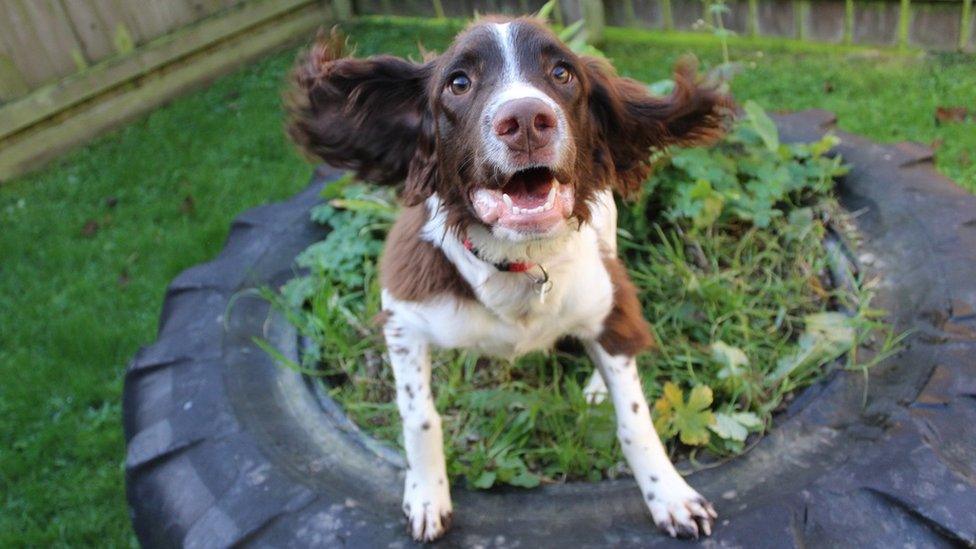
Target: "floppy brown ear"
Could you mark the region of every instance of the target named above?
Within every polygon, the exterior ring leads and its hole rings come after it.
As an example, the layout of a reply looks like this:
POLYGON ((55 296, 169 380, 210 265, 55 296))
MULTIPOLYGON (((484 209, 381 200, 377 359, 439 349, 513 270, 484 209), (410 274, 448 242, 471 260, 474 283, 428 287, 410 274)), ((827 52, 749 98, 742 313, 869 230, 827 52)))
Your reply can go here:
POLYGON ((676 65, 674 77, 675 87, 668 97, 656 97, 651 95, 645 85, 631 79, 617 76, 609 63, 602 59, 585 58, 587 72, 591 81, 590 108, 613 163, 616 190, 626 195, 638 190, 650 171, 651 152, 671 146, 694 146, 714 141, 724 133, 733 105, 731 98, 714 88, 697 82, 695 61, 683 60, 676 65))
POLYGON ((354 170, 359 178, 383 184, 395 184, 405 180, 418 148, 421 124, 427 109, 426 82, 432 68, 432 63, 420 64, 390 56, 377 56, 361 59, 344 57, 344 38, 334 29, 328 37, 321 32, 315 45, 298 60, 292 75, 292 86, 286 102, 289 115, 288 132, 291 138, 309 154, 337 167, 354 170))

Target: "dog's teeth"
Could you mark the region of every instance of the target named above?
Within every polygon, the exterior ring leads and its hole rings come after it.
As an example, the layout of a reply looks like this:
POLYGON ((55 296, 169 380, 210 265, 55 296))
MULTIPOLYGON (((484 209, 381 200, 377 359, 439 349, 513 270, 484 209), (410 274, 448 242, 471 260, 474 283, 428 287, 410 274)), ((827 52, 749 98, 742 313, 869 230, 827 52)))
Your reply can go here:
POLYGON ((554 179, 552 186, 548 194, 547 199, 545 204, 547 209, 551 208, 554 204, 557 192, 557 184, 554 179))
POLYGON ((512 206, 512 208, 511 209, 513 214, 517 215, 521 215, 523 212, 520 208, 516 206, 512 206))
POLYGON ((512 200, 509 195, 508 195, 504 193, 502 197, 504 202, 506 206, 510 209, 514 206, 512 200))

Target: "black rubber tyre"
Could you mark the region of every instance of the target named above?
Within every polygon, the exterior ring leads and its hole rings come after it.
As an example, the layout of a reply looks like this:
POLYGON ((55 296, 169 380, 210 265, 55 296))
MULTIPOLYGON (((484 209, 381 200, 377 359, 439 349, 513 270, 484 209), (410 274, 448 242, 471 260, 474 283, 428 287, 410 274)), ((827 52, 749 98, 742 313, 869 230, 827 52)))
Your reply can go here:
MULTIPOLYGON (((854 168, 841 185, 844 206, 861 213, 856 221, 867 238, 861 249, 876 258, 868 269, 883 277, 879 301, 899 330, 913 329, 905 350, 871 371, 866 406, 862 407, 865 384, 860 374, 843 372, 804 392, 778 427, 747 454, 721 467, 693 474, 689 482, 715 503, 721 520, 709 543, 732 546, 947 546, 976 544, 976 198, 934 172, 929 151, 914 145, 881 146, 838 131, 843 141, 838 150, 854 168)), ((146 546, 224 546, 237 544, 303 547, 411 545, 400 510, 401 460, 363 435, 301 375, 276 365, 252 340, 262 336, 287 354, 298 355, 295 331, 247 289, 280 284, 294 275, 293 257, 324 234, 308 217, 323 182, 337 175, 323 170, 307 190, 287 201, 250 210, 235 220, 224 250, 216 260, 184 271, 168 288, 156 342, 140 351, 127 370, 124 394, 127 493, 137 538, 146 546)), ((479 492, 454 489, 455 526, 440 543, 445 546, 598 547, 681 543, 657 534, 633 481, 625 480, 479 492)), ((777 118, 785 140, 815 139, 833 124, 831 113, 807 111, 777 118)))

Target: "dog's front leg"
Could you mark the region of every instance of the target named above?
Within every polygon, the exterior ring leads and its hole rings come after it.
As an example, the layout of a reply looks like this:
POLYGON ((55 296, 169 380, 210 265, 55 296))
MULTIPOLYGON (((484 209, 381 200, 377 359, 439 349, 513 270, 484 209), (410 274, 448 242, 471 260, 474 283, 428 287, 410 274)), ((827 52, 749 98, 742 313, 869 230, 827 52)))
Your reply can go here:
POLYGON ((434 405, 431 387, 431 369, 428 341, 399 323, 395 315, 384 325, 384 333, 396 383, 398 409, 402 420, 403 436, 407 460, 403 504, 403 510, 407 517, 410 533, 417 541, 431 541, 442 536, 450 526, 452 515, 452 505, 446 472, 441 421, 434 405))
POLYGON ((701 534, 710 535, 713 522, 717 516, 710 503, 687 484, 671 463, 659 438, 654 429, 646 400, 644 396, 634 356, 612 356, 597 342, 593 341, 586 344, 589 356, 594 361, 608 388, 616 413, 618 437, 626 459, 635 477, 656 525, 672 536, 697 537, 701 534))

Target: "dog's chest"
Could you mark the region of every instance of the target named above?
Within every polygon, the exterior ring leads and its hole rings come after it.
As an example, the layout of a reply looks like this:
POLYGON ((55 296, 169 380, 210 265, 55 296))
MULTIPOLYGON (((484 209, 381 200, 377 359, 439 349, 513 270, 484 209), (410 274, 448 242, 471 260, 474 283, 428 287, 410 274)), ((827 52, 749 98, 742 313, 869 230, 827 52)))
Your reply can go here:
POLYGON ((559 262, 546 266, 552 286, 544 295, 540 295, 536 272, 528 273, 493 272, 472 285, 478 298, 478 302, 447 297, 422 303, 397 302, 389 296, 384 296, 384 306, 423 334, 437 347, 472 349, 484 354, 507 358, 514 358, 529 352, 551 348, 557 339, 569 335, 590 339, 597 337, 612 306, 613 287, 600 255, 596 238, 590 238, 559 262))
POLYGON ((500 273, 489 280, 480 296, 482 303, 468 306, 456 326, 460 333, 450 337, 466 347, 473 346, 488 354, 506 357, 515 357, 531 351, 550 348, 560 336, 571 335, 589 338, 599 333, 612 304, 612 286, 601 263, 584 267, 576 265, 550 275, 552 286, 546 294, 540 295, 537 284, 526 276, 510 273, 500 273))

